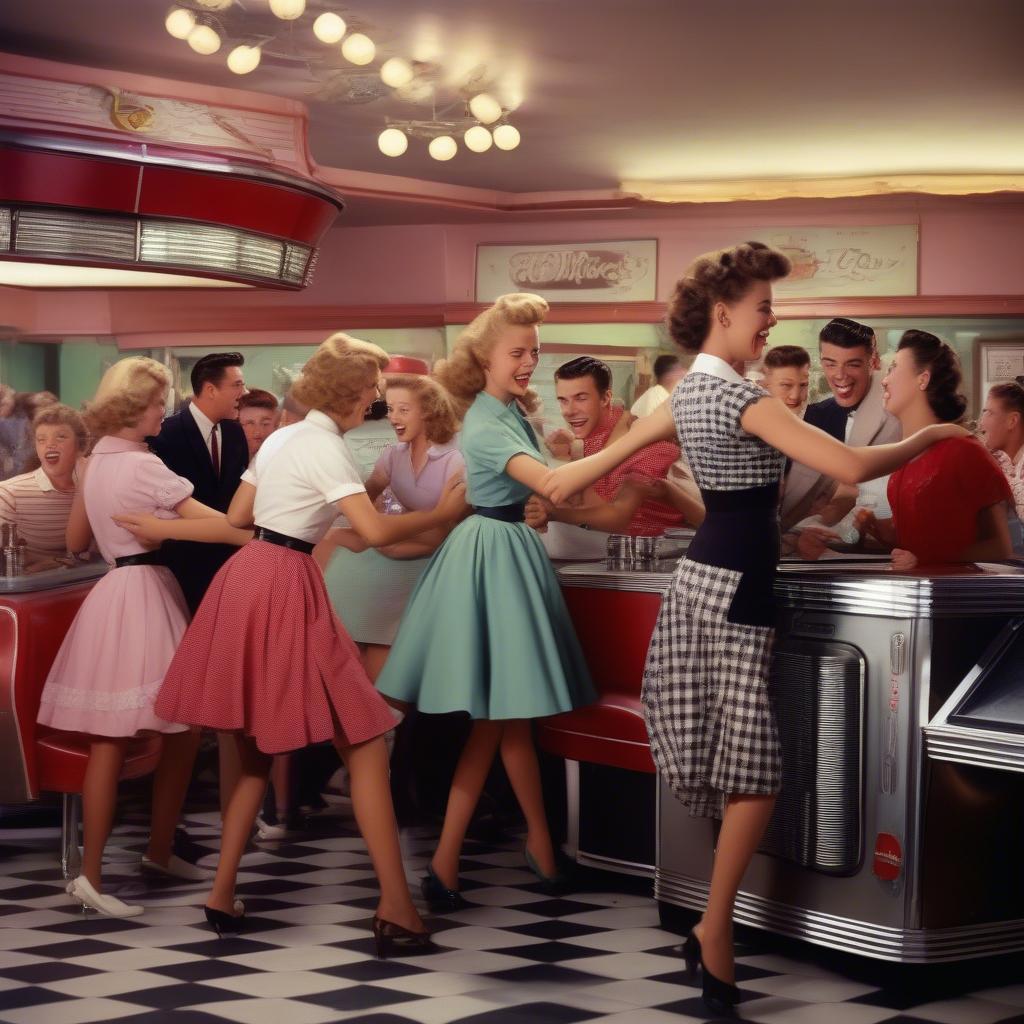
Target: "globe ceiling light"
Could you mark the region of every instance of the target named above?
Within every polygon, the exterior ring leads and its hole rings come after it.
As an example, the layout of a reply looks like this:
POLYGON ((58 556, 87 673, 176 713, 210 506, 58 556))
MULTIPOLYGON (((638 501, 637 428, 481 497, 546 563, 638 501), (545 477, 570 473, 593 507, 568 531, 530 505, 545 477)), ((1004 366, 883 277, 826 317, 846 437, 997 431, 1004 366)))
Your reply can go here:
POLYGON ((384 62, 380 70, 380 77, 385 84, 392 88, 401 88, 413 80, 414 73, 410 64, 402 58, 394 57, 384 62))
POLYGON ((378 135, 378 148, 385 155, 391 157, 398 157, 405 153, 408 147, 408 138, 405 133, 396 128, 387 128, 378 135))
POLYGON ((218 12, 228 9, 235 0, 195 0, 198 5, 209 11, 218 12))
POLYGON ((480 93, 470 99, 469 104, 470 111, 476 119, 484 124, 490 124, 498 120, 502 114, 502 109, 498 101, 486 93, 480 93))
POLYGON ((202 55, 212 55, 220 49, 222 41, 215 29, 209 25, 200 23, 194 27, 187 37, 188 45, 196 52, 202 55))
POLYGON ((520 132, 512 124, 502 124, 493 130, 493 137, 494 143, 499 149, 507 151, 515 149, 520 144, 521 138, 520 132))
POLYGON ((227 58, 227 67, 235 74, 242 75, 250 73, 260 64, 261 56, 261 51, 259 47, 242 44, 232 49, 227 58))
POLYGON ((439 161, 446 161, 451 159, 456 155, 457 149, 457 143, 451 136, 443 135, 434 138, 429 142, 428 150, 431 157, 439 161))
POLYGON ((490 149, 493 143, 492 136, 488 129, 480 125, 475 125, 468 129, 464 135, 464 141, 467 148, 476 153, 483 153, 490 149))
POLYGON ((327 11, 319 15, 314 22, 313 31, 318 40, 326 44, 333 44, 339 42, 344 36, 347 29, 346 22, 336 13, 327 11))
POLYGON ((369 64, 374 60, 376 53, 376 47, 372 40, 363 33, 354 33, 346 38, 342 44, 341 49, 343 57, 351 63, 361 66, 369 64))
POLYGON ((288 21, 297 19, 304 13, 306 5, 306 0, 269 0, 269 6, 272 13, 280 19, 288 21))
POLYGON ((168 14, 165 20, 166 29, 175 39, 185 40, 196 26, 195 16, 191 10, 175 7, 168 14))

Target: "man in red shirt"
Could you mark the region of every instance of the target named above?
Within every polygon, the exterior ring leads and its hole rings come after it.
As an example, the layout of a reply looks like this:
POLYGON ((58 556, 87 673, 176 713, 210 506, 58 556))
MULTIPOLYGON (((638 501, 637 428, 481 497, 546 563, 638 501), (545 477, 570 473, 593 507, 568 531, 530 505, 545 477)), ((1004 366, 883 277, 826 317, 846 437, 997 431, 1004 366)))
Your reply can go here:
MULTIPOLYGON (((595 484, 583 497, 582 508, 570 509, 557 508, 549 511, 547 518, 642 536, 659 536, 666 527, 679 526, 684 522, 683 514, 672 507, 650 497, 638 502, 640 491, 635 487, 625 489, 632 493, 632 501, 619 493, 624 484, 636 484, 648 495, 657 483, 661 492, 669 469, 680 457, 679 446, 667 440, 644 447, 595 484), (619 526, 603 515, 588 523, 586 511, 596 505, 616 503, 617 496, 631 512, 628 521, 619 526)), ((597 358, 582 356, 563 364, 555 373, 556 391, 560 410, 576 442, 582 441, 582 456, 589 456, 601 450, 628 427, 630 418, 622 406, 612 406, 611 371, 607 364, 597 358)))

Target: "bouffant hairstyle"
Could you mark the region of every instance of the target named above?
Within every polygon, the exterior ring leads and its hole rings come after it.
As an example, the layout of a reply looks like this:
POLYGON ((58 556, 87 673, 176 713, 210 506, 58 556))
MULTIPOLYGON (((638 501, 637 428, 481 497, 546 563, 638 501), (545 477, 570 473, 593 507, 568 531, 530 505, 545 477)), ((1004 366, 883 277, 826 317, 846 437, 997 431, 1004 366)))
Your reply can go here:
POLYGON ((446 444, 452 439, 459 428, 459 422, 452 399, 438 382, 425 375, 390 375, 386 385, 388 393, 393 389, 405 389, 415 395, 423 420, 424 432, 427 440, 434 444, 446 444))
POLYGON ((763 358, 763 367, 765 371, 790 367, 799 368, 810 366, 810 355, 803 347, 795 345, 783 345, 770 348, 763 358))
POLYGON ((834 344, 845 349, 860 347, 866 348, 869 352, 873 351, 875 344, 875 335, 872 328, 848 318, 840 317, 831 320, 824 326, 819 334, 819 341, 834 344))
POLYGON ((278 400, 273 394, 267 391, 253 388, 249 390, 238 402, 238 407, 239 411, 248 408, 255 408, 264 409, 269 411, 276 412, 278 408, 278 400))
POLYGON ((1012 381, 994 385, 989 390, 989 397, 1002 403, 1007 412, 1014 412, 1018 413, 1022 424, 1024 424, 1024 376, 1018 376, 1012 381))
POLYGON ((303 407, 341 416, 349 416, 363 400, 363 392, 379 378, 380 372, 388 362, 388 355, 383 349, 371 343, 353 338, 339 331, 327 338, 310 358, 290 389, 290 396, 303 407))
POLYGON ((588 356, 582 356, 573 359, 559 366, 555 372, 554 376, 556 380, 574 380, 589 376, 593 380, 599 395, 603 395, 612 388, 612 373, 607 363, 594 357, 588 356))
POLYGON ((959 359, 953 349, 934 335, 927 332, 912 329, 903 333, 896 351, 910 350, 917 372, 929 371, 930 376, 925 392, 929 406, 937 418, 944 422, 958 422, 963 416, 967 407, 967 400, 961 392, 962 375, 959 359))
POLYGON ((712 311, 716 302, 736 303, 747 294, 755 281, 772 281, 785 277, 790 271, 790 262, 785 255, 760 242, 747 242, 731 248, 704 254, 692 262, 678 282, 668 305, 666 320, 670 336, 685 351, 694 352, 700 350, 710 333, 712 311))
MULTIPOLYGON (((453 398, 460 417, 486 384, 485 369, 491 351, 505 328, 516 326, 531 326, 541 324, 548 313, 548 303, 540 296, 529 293, 511 293, 499 297, 494 304, 475 318, 461 333, 449 358, 440 360, 434 366, 434 376, 453 398)), ((533 412, 540 402, 537 394, 531 389, 518 402, 528 414, 533 412)))
POLYGON ((166 392, 171 384, 171 372, 166 366, 148 357, 128 357, 115 363, 105 372, 92 402, 86 403, 84 418, 87 429, 95 438, 116 433, 122 429, 136 425, 141 415, 157 396, 166 392))

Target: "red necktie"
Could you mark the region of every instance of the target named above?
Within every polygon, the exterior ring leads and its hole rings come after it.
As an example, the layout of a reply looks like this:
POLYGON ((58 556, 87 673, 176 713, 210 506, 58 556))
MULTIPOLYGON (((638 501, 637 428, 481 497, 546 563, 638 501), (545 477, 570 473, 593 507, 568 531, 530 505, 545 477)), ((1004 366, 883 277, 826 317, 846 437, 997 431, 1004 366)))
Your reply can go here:
POLYGON ((217 435, 217 429, 215 425, 211 433, 211 458, 215 476, 219 478, 220 472, 220 466, 219 449, 217 435))

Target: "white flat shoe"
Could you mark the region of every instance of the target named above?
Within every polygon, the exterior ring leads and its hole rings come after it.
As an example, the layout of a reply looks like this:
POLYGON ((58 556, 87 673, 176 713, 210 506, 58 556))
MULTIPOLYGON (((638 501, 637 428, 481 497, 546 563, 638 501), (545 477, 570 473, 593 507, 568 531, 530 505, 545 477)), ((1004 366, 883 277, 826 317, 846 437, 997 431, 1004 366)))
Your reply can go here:
POLYGON ((172 853, 169 857, 167 865, 161 865, 151 860, 143 854, 141 861, 141 866, 144 871, 148 871, 162 875, 189 881, 201 881, 208 880, 213 876, 210 872, 200 867, 191 864, 172 853))
POLYGON ((141 906, 126 904, 115 897, 98 893, 84 876, 79 876, 67 884, 66 892, 85 907, 91 908, 101 914, 115 918, 129 918, 141 915, 145 909, 141 906))

